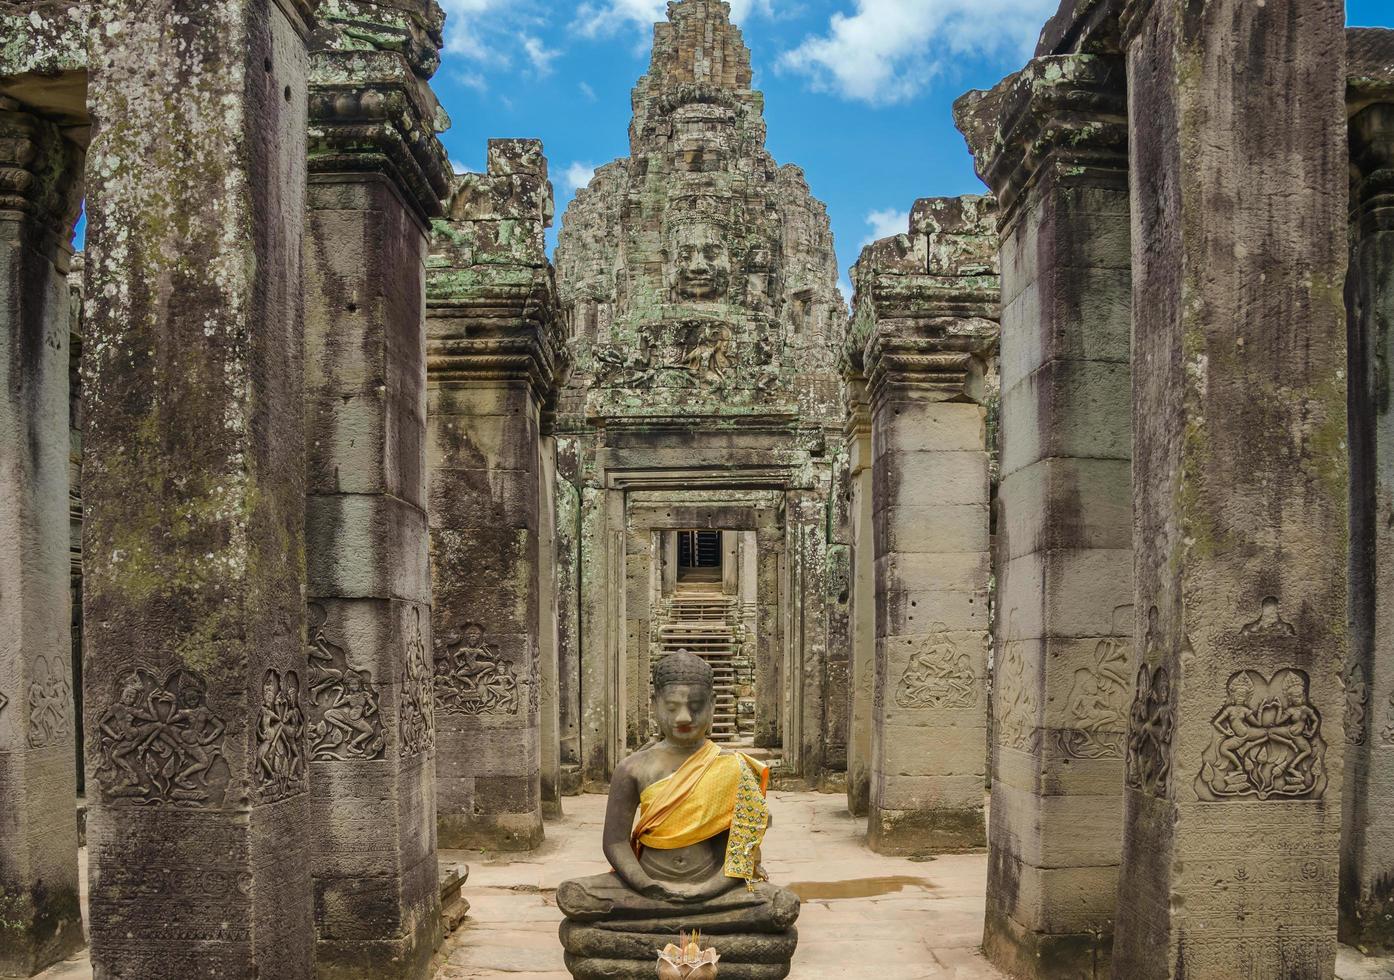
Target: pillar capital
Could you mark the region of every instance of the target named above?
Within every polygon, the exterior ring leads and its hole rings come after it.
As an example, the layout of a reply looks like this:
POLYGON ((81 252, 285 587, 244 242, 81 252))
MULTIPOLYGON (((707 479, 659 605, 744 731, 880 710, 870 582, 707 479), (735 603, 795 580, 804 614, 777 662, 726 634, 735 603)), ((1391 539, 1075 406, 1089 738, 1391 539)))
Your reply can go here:
POLYGON ((963 96, 953 105, 956 123, 968 143, 978 174, 997 196, 1002 226, 1011 225, 1029 192, 1048 176, 1059 182, 1126 184, 1128 131, 1125 64, 1121 56, 1105 54, 1069 54, 1037 57, 989 91, 972 91, 963 96))
POLYGON ((1351 202, 1353 213, 1359 221, 1379 220, 1382 212, 1387 212, 1394 190, 1394 30, 1371 28, 1353 28, 1346 31, 1348 65, 1346 108, 1348 113, 1352 187, 1351 202))
POLYGON ((394 183, 423 221, 443 215, 442 201, 450 192, 451 165, 437 135, 450 124, 428 83, 438 66, 443 16, 435 3, 386 4, 359 0, 327 0, 319 7, 319 20, 311 40, 310 134, 308 164, 311 175, 376 172, 394 183))
POLYGON ((83 149, 65 137, 57 124, 23 110, 13 101, 0 96, 0 212, 18 212, 29 217, 63 243, 67 243, 79 212, 82 190, 83 149))
POLYGON ((454 385, 477 380, 527 380, 541 403, 550 403, 566 367, 565 339, 555 281, 545 253, 545 232, 553 217, 552 191, 541 143, 534 140, 494 140, 489 143, 488 171, 455 176, 444 218, 435 221, 427 277, 427 302, 431 312, 428 342, 428 369, 432 385, 454 385))
POLYGON ((993 199, 984 196, 921 199, 912 210, 910 233, 881 240, 865 248, 854 271, 857 288, 849 345, 861 351, 861 368, 870 402, 876 402, 887 385, 912 386, 943 401, 970 397, 982 374, 982 360, 996 348, 1000 298, 993 199))

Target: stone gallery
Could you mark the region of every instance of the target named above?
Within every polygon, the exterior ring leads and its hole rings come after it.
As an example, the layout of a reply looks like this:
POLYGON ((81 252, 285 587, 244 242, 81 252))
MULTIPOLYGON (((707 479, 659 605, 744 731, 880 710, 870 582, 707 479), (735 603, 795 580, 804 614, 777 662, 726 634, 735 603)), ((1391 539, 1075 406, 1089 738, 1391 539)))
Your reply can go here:
POLYGON ((614 872, 566 881, 554 894, 556 960, 575 977, 824 977, 839 973, 798 958, 799 895, 764 878, 760 842, 780 834, 779 791, 842 794, 873 858, 985 854, 984 976, 1145 980, 1331 980, 1342 943, 1371 958, 1394 953, 1394 440, 1388 377, 1394 305, 1394 30, 1346 29, 1343 0, 1064 0, 1022 70, 953 108, 987 194, 918 200, 906 231, 863 250, 849 310, 841 294, 828 214, 799 167, 772 158, 749 51, 723 0, 673 0, 634 92, 629 155, 602 167, 566 210, 551 260, 552 188, 541 142, 490 140, 485 173, 455 174, 439 138, 450 123, 432 91, 445 20, 434 0, 0 0, 0 976, 32 977, 83 950, 102 980, 433 977, 461 879, 441 873, 443 852, 537 853, 575 795, 609 793, 609 818, 591 848, 614 872))

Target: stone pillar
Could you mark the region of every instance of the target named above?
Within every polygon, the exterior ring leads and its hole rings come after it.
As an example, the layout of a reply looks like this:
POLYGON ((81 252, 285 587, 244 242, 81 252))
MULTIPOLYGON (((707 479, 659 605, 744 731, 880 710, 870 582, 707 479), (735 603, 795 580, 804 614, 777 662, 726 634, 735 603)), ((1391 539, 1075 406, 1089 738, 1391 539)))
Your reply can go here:
POLYGON ((787 711, 783 754, 793 771, 815 788, 824 775, 827 746, 825 727, 825 676, 827 660, 826 576, 827 572, 827 527, 826 494, 808 490, 797 490, 786 493, 786 521, 788 596, 786 600, 789 628, 785 641, 785 675, 787 711))
POLYGON ((305 637, 305 465, 302 241, 305 221, 308 3, 235 0, 215 4, 102 2, 94 4, 89 101, 95 126, 89 165, 84 391, 85 696, 91 956, 96 977, 184 978, 194 976, 308 978, 313 974, 312 825, 306 749, 309 697, 305 637), (169 44, 170 25, 178 20, 181 44, 169 44))
POLYGON ((1127 23, 1134 294, 1134 477, 1137 682, 1127 748, 1124 835, 1113 965, 1118 980, 1332 976, 1335 968, 1347 636, 1347 357, 1342 290, 1347 270, 1344 5, 1338 0, 1218 0, 1200 5, 1177 0, 1152 0, 1132 5, 1127 23))
POLYGON ((875 318, 864 356, 871 410, 875 541, 876 655, 872 716, 874 761, 870 784, 868 844, 882 854, 922 854, 971 850, 985 844, 984 816, 989 560, 989 479, 983 377, 997 336, 998 282, 994 266, 993 211, 989 198, 920 200, 913 210, 911 233, 871 245, 858 262, 858 316, 875 318))
POLYGON ((755 667, 756 710, 754 743, 758 747, 779 747, 782 743, 783 682, 780 666, 783 640, 781 590, 781 575, 784 546, 782 531, 777 528, 757 528, 758 600, 758 619, 755 667))
POLYGON ((306 712, 309 730, 318 974, 339 977, 423 977, 441 934, 435 832, 434 740, 425 458, 426 366, 424 275, 428 225, 449 188, 449 163, 432 130, 438 107, 426 81, 437 66, 441 23, 429 5, 330 2, 320 4, 311 60, 309 213, 305 247, 306 318, 308 667, 306 712), (405 45, 367 47, 354 41, 369 26, 405 45))
POLYGON ((428 267, 428 435, 430 543, 432 560, 439 841, 442 847, 534 848, 542 841, 540 716, 543 583, 541 579, 540 411, 553 394, 560 344, 554 287, 544 251, 544 235, 551 216, 551 188, 540 143, 526 140, 490 141, 487 173, 459 176, 444 221, 438 222, 428 267))
POLYGON ((556 571, 555 585, 557 602, 558 664, 558 718, 561 790, 564 795, 576 795, 581 789, 581 690, 580 553, 581 495, 573 481, 577 475, 576 439, 566 437, 557 439, 556 462, 558 471, 555 483, 556 571))
POLYGON ((557 552, 549 543, 556 540, 557 530, 556 463, 557 459, 556 438, 548 433, 540 440, 538 457, 540 520, 539 524, 540 652, 541 695, 540 699, 541 793, 544 815, 547 819, 560 819, 562 814, 559 659, 559 608, 557 552))
POLYGON ((15 102, 0 96, 0 393, 0 608, 0 881, 0 976, 29 976, 66 957, 84 944, 78 892, 74 734, 69 536, 69 289, 65 278, 72 253, 69 243, 81 192, 82 148, 69 140, 55 122, 20 110, 15 102))
MULTIPOLYGON (((849 495, 851 580, 850 677, 851 698, 848 745, 847 787, 848 809, 853 816, 865 816, 868 811, 870 793, 872 718, 876 631, 875 566, 870 408, 864 379, 858 366, 856 376, 847 378, 848 399, 846 445, 849 461, 849 495)), ((857 352, 857 365, 861 363, 861 352, 857 352)))
POLYGON ((620 662, 626 678, 627 699, 622 703, 625 721, 624 734, 626 753, 642 747, 650 738, 651 662, 650 639, 652 626, 651 613, 657 535, 651 530, 630 527, 625 534, 623 594, 625 615, 622 623, 623 657, 620 662))
POLYGON ((1390 325, 1394 323, 1394 30, 1347 30, 1352 188, 1351 267, 1347 285, 1350 374, 1351 520, 1351 607, 1350 662, 1346 669, 1346 758, 1340 904, 1341 940, 1370 952, 1394 951, 1394 648, 1394 453, 1394 419, 1389 398, 1390 325))
POLYGON ((955 107, 983 177, 997 196, 1001 211, 1002 325, 1001 480, 998 498, 998 608, 1003 636, 998 647, 986 954, 1013 977, 1089 977, 1110 955, 1121 846, 1123 768, 1133 681, 1132 651, 1131 384, 1130 380, 1131 270, 1125 67, 1119 55, 1041 56, 990 92, 969 93, 955 107))
POLYGON ((581 659, 581 753, 584 784, 592 791, 602 791, 623 752, 623 719, 627 685, 623 661, 623 625, 625 616, 624 529, 625 492, 587 485, 582 492, 581 603, 582 634, 581 659))

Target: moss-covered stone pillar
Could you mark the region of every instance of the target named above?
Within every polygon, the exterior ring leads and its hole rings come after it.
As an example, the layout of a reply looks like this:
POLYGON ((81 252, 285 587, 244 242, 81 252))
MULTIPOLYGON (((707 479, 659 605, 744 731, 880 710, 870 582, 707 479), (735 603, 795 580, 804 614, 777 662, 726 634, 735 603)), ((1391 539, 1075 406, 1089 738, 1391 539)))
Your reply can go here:
POLYGON ((309 693, 305 639, 305 467, 302 240, 305 221, 308 3, 232 0, 216 4, 94 2, 89 99, 94 125, 89 164, 84 409, 85 694, 91 954, 97 977, 185 978, 195 976, 309 978, 313 973, 312 827, 307 750, 309 693))
POLYGON ((854 374, 847 378, 847 421, 845 440, 848 463, 848 500, 850 552, 850 707, 847 770, 848 810, 854 816, 865 816, 869 804, 871 765, 872 702, 874 679, 876 614, 870 405, 861 371, 862 351, 855 351, 854 374))
POLYGON ((1339 0, 1210 0, 1145 0, 1130 5, 1127 19, 1133 274, 1135 684, 1126 752, 1124 839, 1112 967, 1117 980, 1218 980, 1239 977, 1330 978, 1335 971, 1347 648, 1347 355, 1344 286, 1348 261, 1344 6, 1339 0))
POLYGON ((0 976, 31 976, 82 946, 83 937, 78 898, 74 708, 71 667, 71 595, 69 589, 69 289, 65 278, 72 253, 69 243, 81 192, 82 151, 53 120, 22 111, 15 102, 0 96, 0 647, 0 976))
POLYGON ((435 850, 435 793, 430 594, 425 470, 426 366, 424 273, 429 220, 440 213, 451 170, 433 129, 440 111, 427 83, 437 64, 442 20, 433 4, 326 1, 312 40, 308 220, 306 240, 307 556, 309 610, 307 704, 313 816, 317 975, 325 977, 423 977, 440 936, 438 868, 435 850))
POLYGON ((870 783, 868 844, 880 853, 911 855, 982 848, 986 753, 989 554, 989 484, 984 377, 997 337, 998 285, 992 203, 985 197, 920 200, 912 212, 910 234, 883 240, 865 249, 857 267, 857 318, 870 322, 864 358, 871 412, 874 503, 876 630, 873 706, 873 765, 870 783))
POLYGON ((1352 29, 1347 31, 1349 132, 1353 180, 1351 188, 1351 263, 1347 291, 1350 374, 1351 519, 1351 611, 1350 661, 1346 669, 1346 758, 1340 906, 1341 940, 1369 952, 1394 952, 1394 419, 1390 399, 1391 330, 1394 326, 1394 30, 1352 29))
POLYGON ((544 250, 544 234, 552 214, 551 188, 540 143, 527 140, 490 141, 487 173, 458 176, 444 218, 436 223, 427 277, 429 365, 429 507, 433 589, 438 818, 440 846, 530 849, 542 842, 540 714, 542 606, 552 585, 541 577, 541 522, 540 411, 553 395, 560 343, 555 290, 544 250))
POLYGON ((1131 271, 1125 68, 1121 55, 1042 56, 989 92, 969 93, 955 107, 981 174, 999 200, 1002 280, 1002 452, 998 520, 998 647, 986 950, 989 958, 1014 977, 1053 978, 1088 976, 1110 956, 1121 845, 1123 766, 1133 682, 1132 654, 1131 387, 1130 377, 1131 271))

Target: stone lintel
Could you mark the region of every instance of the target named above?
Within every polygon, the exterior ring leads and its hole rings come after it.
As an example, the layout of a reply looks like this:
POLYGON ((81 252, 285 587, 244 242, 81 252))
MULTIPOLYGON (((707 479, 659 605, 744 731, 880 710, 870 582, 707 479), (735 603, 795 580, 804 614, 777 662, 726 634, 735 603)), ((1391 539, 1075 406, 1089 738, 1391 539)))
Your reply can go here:
POLYGON ((535 314, 518 319, 506 313, 501 317, 443 314, 439 307, 433 306, 429 317, 433 333, 444 321, 458 327, 462 336, 430 337, 426 364, 432 387, 468 386, 481 381, 524 381, 530 384, 540 404, 549 402, 556 386, 557 372, 556 349, 549 338, 545 318, 535 314))
POLYGON ((995 321, 983 319, 934 318, 926 320, 891 322, 892 329, 878 330, 869 343, 866 355, 868 391, 873 405, 891 388, 914 387, 927 396, 942 400, 981 400, 984 359, 996 346, 998 325, 995 321))
POLYGON ((1087 53, 1094 54, 1116 54, 1121 52, 1121 26, 1119 20, 1123 5, 1122 0, 1061 0, 1060 8, 1046 23, 1040 35, 1035 55, 1040 56, 1087 53))
POLYGON ((992 188, 1001 208, 1001 225, 1006 228, 1014 221, 1029 191, 1048 173, 1060 180, 1126 185, 1128 150, 1128 123, 1126 66, 1120 56, 1078 54, 1039 57, 989 91, 969 91, 954 104, 955 122, 969 144, 979 176, 992 188))
POLYGON ((88 139, 89 121, 86 102, 88 36, 84 5, 60 0, 42 0, 18 5, 0 2, 0 36, 7 40, 0 48, 0 106, 11 99, 14 108, 33 113, 64 127, 66 137, 84 148, 88 139))
POLYGON ((1352 117, 1371 104, 1377 102, 1394 102, 1394 30, 1383 28, 1348 28, 1346 32, 1347 52, 1347 112, 1352 117))

